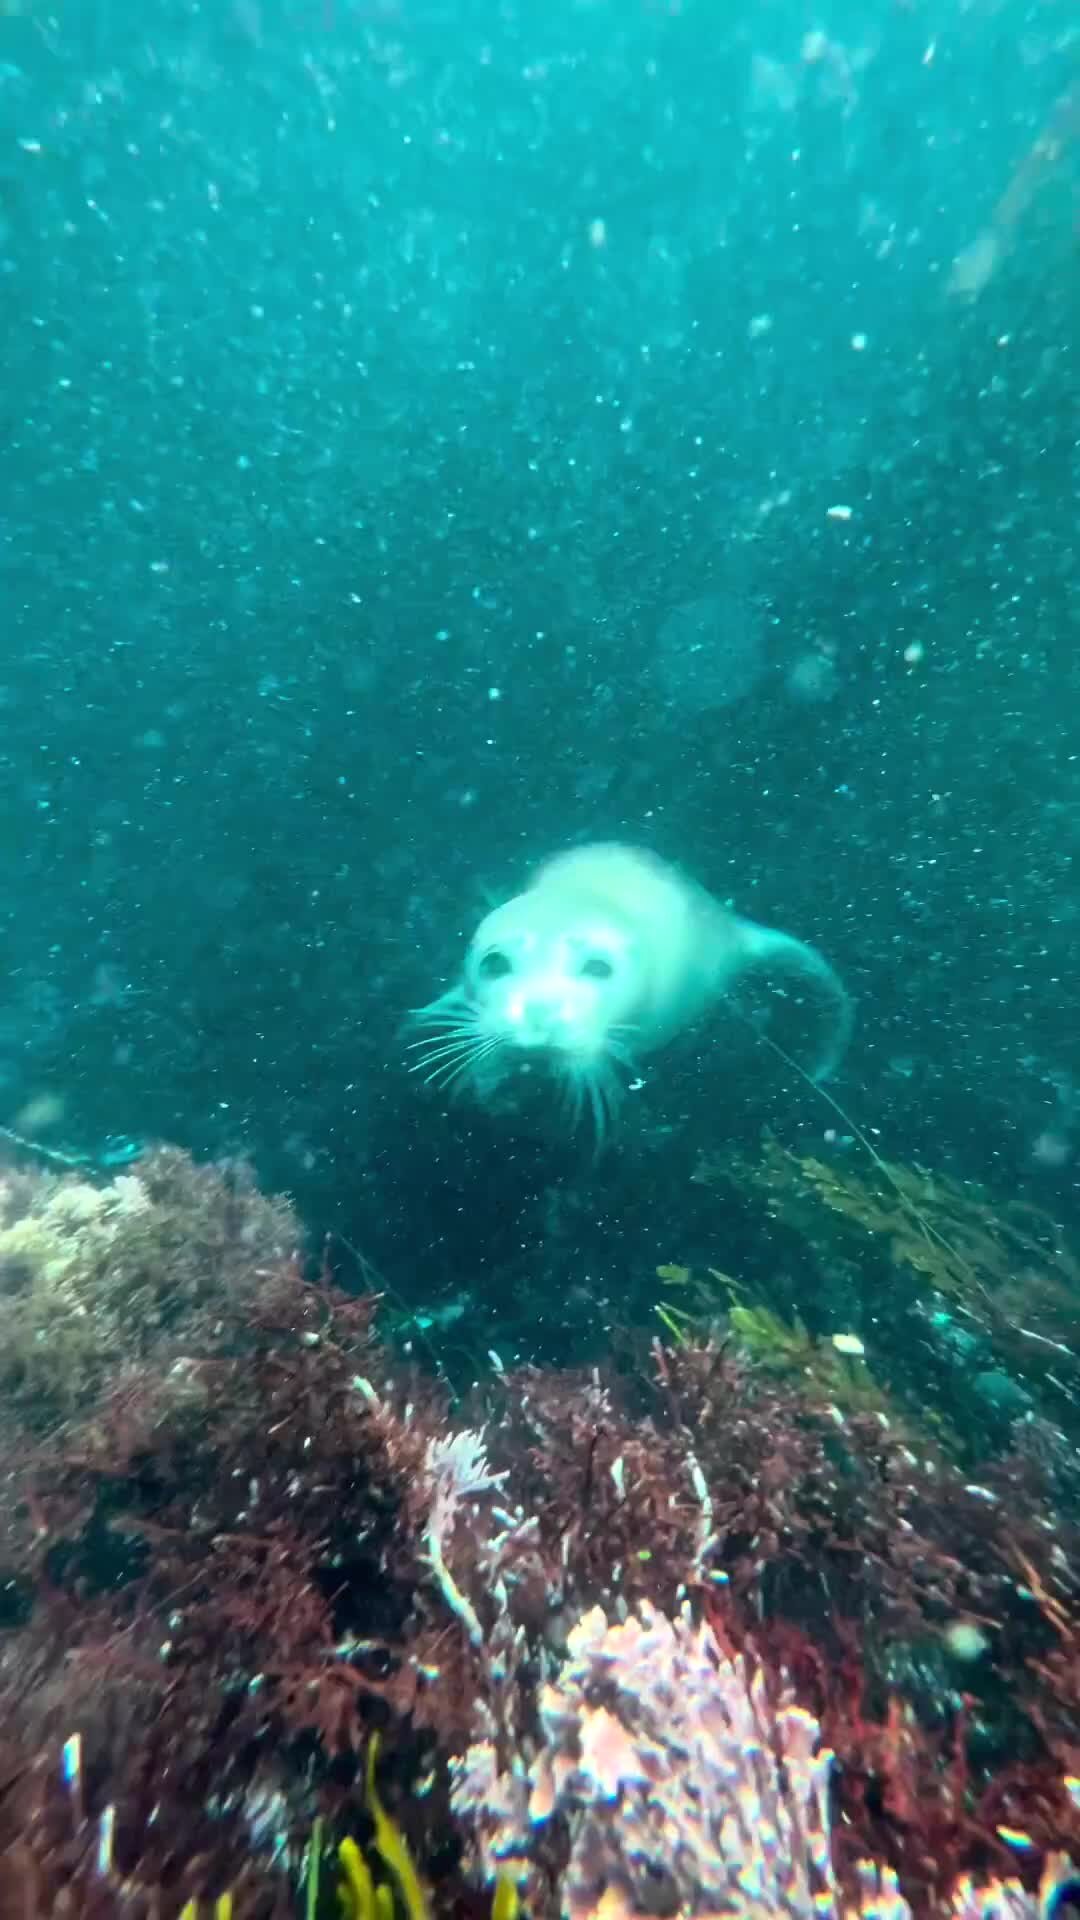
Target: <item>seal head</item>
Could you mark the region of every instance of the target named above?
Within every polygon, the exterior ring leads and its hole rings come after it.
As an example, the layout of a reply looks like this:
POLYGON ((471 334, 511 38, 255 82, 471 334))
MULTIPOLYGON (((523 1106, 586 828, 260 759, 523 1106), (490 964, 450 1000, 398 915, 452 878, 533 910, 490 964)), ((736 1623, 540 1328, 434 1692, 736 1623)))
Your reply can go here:
POLYGON ((617 914, 577 901, 553 888, 537 888, 512 899, 490 913, 477 930, 466 957, 462 986, 486 1033, 500 1035, 508 1047, 526 1050, 547 1049, 581 1060, 598 1058, 609 1048, 612 1037, 627 1031, 641 996, 644 957, 632 925, 617 914))

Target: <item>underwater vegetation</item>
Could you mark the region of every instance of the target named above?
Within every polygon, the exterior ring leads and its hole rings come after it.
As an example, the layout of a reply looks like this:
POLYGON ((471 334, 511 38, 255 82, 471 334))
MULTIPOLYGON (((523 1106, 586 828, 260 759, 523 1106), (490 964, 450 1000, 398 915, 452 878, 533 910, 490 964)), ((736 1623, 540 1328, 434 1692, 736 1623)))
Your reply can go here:
POLYGON ((379 1299, 350 1297, 304 1256, 296 1219, 243 1176, 164 1151, 139 1167, 145 1201, 126 1186, 22 1172, 10 1221, 64 1247, 63 1285, 36 1291, 42 1344, 68 1327, 70 1297, 90 1298, 110 1330, 60 1422, 43 1420, 24 1374, 13 1372, 4 1396, 5 1463, 0 1504, 0 1910, 25 1916, 245 1920, 267 1915, 393 1920, 642 1915, 1048 1915, 1062 1908, 1080 1852, 1080 1459, 1063 1429, 1033 1414, 977 1469, 870 1397, 841 1404, 810 1368, 773 1366, 753 1342, 689 1328, 608 1372, 524 1368, 483 1378, 459 1407, 380 1336, 379 1299), (124 1251, 128 1211, 159 1232, 138 1270, 124 1251), (133 1308, 153 1303, 150 1332, 133 1308))
POLYGON ((0 1353, 0 1435, 10 1425, 44 1431, 91 1404, 106 1383, 115 1385, 117 1366, 149 1357, 178 1325, 190 1326, 201 1308, 214 1308, 235 1289, 257 1290, 262 1267, 275 1264, 298 1243, 300 1230, 287 1205, 261 1197, 244 1167, 200 1168, 184 1154, 161 1147, 141 1160, 136 1170, 101 1181, 9 1166, 0 1169, 0 1298, 4 1335, 0 1353))
POLYGON ((656 1270, 669 1295, 656 1308, 657 1315, 672 1338, 679 1344, 700 1340, 711 1327, 716 1327, 722 1306, 722 1323, 741 1351, 765 1374, 801 1379, 812 1386, 815 1394, 835 1407, 838 1413, 873 1412, 895 1424, 902 1416, 866 1366, 862 1342, 855 1335, 816 1336, 810 1332, 797 1311, 788 1319, 763 1302, 749 1300, 741 1283, 714 1268, 698 1273, 691 1269, 666 1264, 656 1270))
POLYGON ((724 1273, 686 1272, 682 1287, 665 1289, 676 1307, 697 1315, 727 1309, 728 1322, 765 1365, 810 1369, 847 1404, 854 1398, 934 1422, 941 1436, 963 1446, 997 1443, 1014 1420, 1035 1409, 1080 1439, 1080 1363, 1075 1338, 1080 1259, 1051 1215, 1023 1201, 995 1199, 976 1183, 882 1160, 865 1172, 845 1158, 825 1159, 793 1153, 767 1134, 759 1156, 703 1156, 694 1178, 724 1194, 728 1216, 752 1220, 756 1265, 767 1277, 752 1289, 724 1273), (810 1335, 799 1319, 801 1303, 813 1303, 819 1318, 810 1335), (840 1334, 838 1355, 828 1335, 840 1334))

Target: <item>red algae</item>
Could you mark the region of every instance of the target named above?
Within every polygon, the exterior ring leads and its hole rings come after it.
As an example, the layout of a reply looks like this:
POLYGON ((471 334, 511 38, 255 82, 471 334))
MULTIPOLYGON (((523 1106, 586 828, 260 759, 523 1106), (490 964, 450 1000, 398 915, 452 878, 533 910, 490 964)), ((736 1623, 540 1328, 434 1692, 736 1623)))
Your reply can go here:
MULTIPOLYGON (((0 1863, 26 1914, 178 1914, 186 1901, 232 1891, 235 1915, 294 1912, 316 1818, 333 1837, 367 1832, 362 1761, 373 1731, 382 1733, 386 1803, 428 1881, 434 1912, 473 1912, 491 1846, 493 1794, 509 1808, 531 1775, 537 1810, 508 1845, 536 1918, 599 1904, 658 1916, 670 1906, 595 1862, 628 1858, 631 1794, 660 1787, 673 1757, 645 1738, 632 1705, 570 1667, 587 1619, 624 1641, 634 1622, 703 1656, 732 1712, 749 1687, 779 1772, 753 1776, 798 1830, 805 1888, 848 1913, 891 1898, 894 1913, 950 1914, 955 1888, 1015 1879, 1019 1903, 1080 1850, 1076 1788, 1080 1653, 1074 1460, 1049 1430, 1027 1423, 1023 1445, 974 1473, 876 1412, 842 1412, 806 1384, 771 1376, 731 1342, 655 1346, 644 1364, 600 1374, 530 1368, 477 1383, 465 1411, 380 1342, 375 1297, 352 1298, 301 1259, 296 1222, 244 1183, 175 1158, 172 1179, 203 1223, 169 1241, 189 1280, 172 1291, 167 1248, 152 1271, 166 1310, 153 1340, 133 1330, 60 1428, 42 1433, 15 1397, 4 1407, 9 1446, 0 1539, 7 1618, 0 1649, 5 1748, 0 1863), (817 1812, 809 1824, 790 1797, 798 1728, 817 1812), (578 1685, 576 1734, 558 1714, 578 1685), (595 1849, 580 1841, 590 1794, 595 1849)), ((703 1863, 675 1874, 679 1911, 705 1913, 720 1884, 703 1863)), ((732 1810, 711 1814, 711 1846, 732 1810)))

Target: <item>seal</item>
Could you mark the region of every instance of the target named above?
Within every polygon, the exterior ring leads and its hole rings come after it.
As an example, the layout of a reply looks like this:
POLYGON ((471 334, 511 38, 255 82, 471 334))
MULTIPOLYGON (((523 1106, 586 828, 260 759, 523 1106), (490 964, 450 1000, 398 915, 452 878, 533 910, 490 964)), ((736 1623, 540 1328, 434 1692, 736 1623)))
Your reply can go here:
POLYGON ((422 1037, 412 1043, 413 1070, 439 1086, 462 1085, 485 1100, 516 1066, 540 1060, 564 1081, 576 1122, 587 1104, 602 1145, 622 1091, 621 1075, 632 1076, 639 1058, 656 1052, 726 1004, 767 1033, 781 1011, 786 1034, 794 1019, 796 1066, 816 1082, 832 1073, 847 1046, 852 1022, 851 1002, 838 976, 819 951, 788 934, 743 918, 717 902, 700 884, 649 851, 615 843, 596 843, 556 855, 540 868, 530 886, 486 915, 470 942, 459 984, 411 1016, 422 1037))

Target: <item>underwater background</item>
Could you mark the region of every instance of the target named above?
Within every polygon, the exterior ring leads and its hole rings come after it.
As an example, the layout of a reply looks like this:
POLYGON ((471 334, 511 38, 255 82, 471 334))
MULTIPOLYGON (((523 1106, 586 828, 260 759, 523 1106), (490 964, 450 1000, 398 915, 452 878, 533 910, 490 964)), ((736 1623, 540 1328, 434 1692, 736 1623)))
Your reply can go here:
POLYGON ((1080 829, 1080 12, 1065 0, 0 0, 0 775, 5 983, 0 1003, 0 1916, 31 1920, 921 1920, 1064 1920, 1080 1911, 1080 1039, 1073 984, 1080 829), (474 928, 555 853, 613 840, 673 862, 733 911, 812 945, 852 995, 854 1038, 826 1085, 724 1008, 637 1065, 603 1152, 542 1094, 458 1088, 454 1031, 408 1023, 455 984, 474 928))
POLYGON ((616 1151, 596 1167, 578 1144, 435 1098, 406 1074, 401 1020, 449 982, 485 903, 518 890, 540 859, 573 842, 611 837, 655 848, 742 911, 818 944, 857 998, 857 1036, 834 1092, 891 1153, 1032 1194, 1063 1220, 1076 1218, 1077 1030, 1072 1011, 1077 815, 1077 22, 1069 5, 1021 0, 494 5, 466 0, 8 1, 0 22, 0 248, 4 329, 0 510, 6 990, 0 1057, 5 1121, 49 1145, 93 1155, 116 1136, 247 1154, 314 1226, 338 1229, 412 1301, 472 1290, 497 1320, 517 1286, 581 1284, 583 1327, 610 1285, 696 1239, 695 1154, 767 1124, 815 1148, 836 1117, 760 1056, 749 1064, 703 1038, 696 1062, 654 1067, 616 1151))

